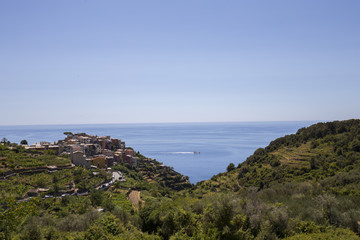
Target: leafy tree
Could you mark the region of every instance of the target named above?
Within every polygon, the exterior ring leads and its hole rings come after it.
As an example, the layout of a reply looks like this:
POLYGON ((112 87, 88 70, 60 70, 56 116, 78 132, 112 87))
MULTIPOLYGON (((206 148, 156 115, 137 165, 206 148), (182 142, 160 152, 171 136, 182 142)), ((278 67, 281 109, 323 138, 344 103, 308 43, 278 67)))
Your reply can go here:
POLYGON ((288 215, 285 209, 284 208, 276 207, 269 213, 269 221, 271 230, 279 237, 283 238, 287 234, 288 222, 288 215))
POLYGON ((22 240, 38 240, 42 239, 41 232, 39 228, 35 223, 30 223, 32 224, 27 225, 24 230, 21 237, 19 238, 22 240))
POLYGON ((276 167, 281 165, 280 161, 277 159, 273 159, 270 161, 270 165, 273 167, 276 167))
POLYGON ((53 183, 57 183, 59 180, 57 176, 55 175, 53 175, 53 180, 52 181, 53 183))
POLYGON ((235 169, 235 165, 232 163, 230 163, 227 167, 227 172, 229 172, 235 169))
POLYGON ((115 205, 110 197, 105 197, 105 199, 103 199, 102 204, 101 206, 105 208, 108 211, 112 211, 114 209, 115 205))
POLYGON ((90 192, 90 199, 92 203, 93 206, 100 206, 103 200, 103 195, 101 190, 97 190, 95 189, 90 192))
POLYGON ((86 231, 84 238, 86 240, 103 240, 108 239, 108 237, 105 231, 102 227, 95 225, 86 231))
POLYGON ((9 139, 3 138, 1 142, 2 143, 5 145, 10 145, 10 141, 7 140, 9 139))
POLYGON ((54 186, 54 194, 58 194, 59 192, 59 187, 57 183, 55 183, 54 186))
POLYGON ((122 231, 123 231, 122 227, 121 227, 119 219, 118 219, 113 215, 111 213, 107 212, 105 216, 100 220, 100 224, 102 225, 104 230, 108 233, 112 234, 113 235, 117 235, 122 231))
POLYGON ((315 158, 312 157, 310 161, 310 168, 312 169, 316 169, 317 167, 316 166, 316 162, 315 158))
POLYGON ((28 145, 28 144, 27 140, 23 139, 25 140, 21 140, 20 144, 24 145, 28 145))

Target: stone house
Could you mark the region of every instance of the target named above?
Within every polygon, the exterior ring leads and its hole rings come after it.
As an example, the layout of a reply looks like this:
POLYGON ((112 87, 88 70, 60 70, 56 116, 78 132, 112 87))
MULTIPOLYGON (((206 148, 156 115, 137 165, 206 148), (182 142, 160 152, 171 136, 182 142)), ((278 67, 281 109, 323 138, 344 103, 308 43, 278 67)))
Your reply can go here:
POLYGON ((104 156, 96 156, 98 157, 94 157, 92 163, 95 166, 99 168, 106 168, 106 157, 104 156))
POLYGON ((83 166, 87 168, 90 168, 92 164, 93 160, 93 159, 85 157, 87 156, 81 151, 76 151, 72 153, 71 154, 71 159, 72 163, 76 166, 83 166))

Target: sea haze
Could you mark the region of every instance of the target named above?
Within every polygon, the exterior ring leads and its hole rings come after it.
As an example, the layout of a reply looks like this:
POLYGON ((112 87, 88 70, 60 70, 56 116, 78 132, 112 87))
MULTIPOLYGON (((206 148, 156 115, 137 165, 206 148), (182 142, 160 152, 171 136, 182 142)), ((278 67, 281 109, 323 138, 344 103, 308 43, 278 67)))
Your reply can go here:
POLYGON ((293 121, 291 122, 245 122, 223 123, 172 123, 150 124, 105 124, 83 125, 47 125, 25 126, 0 126, 0 138, 6 138, 12 142, 19 143, 22 139, 26 139, 30 144, 41 141, 46 141, 53 142, 64 138, 63 132, 70 131, 74 133, 83 132, 94 135, 103 136, 110 136, 113 138, 120 138, 126 142, 126 146, 132 147, 137 151, 148 157, 154 158, 166 165, 174 167, 175 170, 185 175, 189 176, 191 182, 194 183, 211 178, 215 174, 225 171, 229 163, 237 164, 242 162, 258 148, 267 146, 272 140, 285 135, 295 133, 300 128, 309 126, 315 122, 305 121, 297 122, 293 121), (201 154, 194 154, 195 151, 201 154))

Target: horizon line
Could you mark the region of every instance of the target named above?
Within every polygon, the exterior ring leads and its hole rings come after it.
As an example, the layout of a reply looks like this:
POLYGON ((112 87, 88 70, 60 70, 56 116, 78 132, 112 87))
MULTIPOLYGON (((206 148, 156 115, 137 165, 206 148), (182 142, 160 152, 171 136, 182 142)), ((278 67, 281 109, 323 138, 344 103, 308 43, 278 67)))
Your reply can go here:
MULTIPOLYGON (((264 122, 262 123, 271 122, 320 122, 339 121, 343 121, 341 120, 256 120, 252 121, 205 121, 173 122, 134 122, 112 123, 65 123, 61 124, 55 123, 49 123, 43 124, 39 123, 33 124, 16 124, 12 125, 4 124, 5 125, 0 124, 0 127, 11 127, 32 126, 55 126, 86 125, 117 125, 146 124, 187 124, 208 123, 259 123, 264 122)), ((345 120, 349 120, 354 118, 349 118, 351 119, 342 119, 345 120)))

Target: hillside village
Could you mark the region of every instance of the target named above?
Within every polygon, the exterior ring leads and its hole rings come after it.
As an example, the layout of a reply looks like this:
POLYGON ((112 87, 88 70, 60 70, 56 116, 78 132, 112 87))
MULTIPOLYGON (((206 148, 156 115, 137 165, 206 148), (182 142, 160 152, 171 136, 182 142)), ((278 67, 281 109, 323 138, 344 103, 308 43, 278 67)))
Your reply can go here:
POLYGON ((164 187, 164 194, 171 189, 176 191, 193 187, 188 177, 184 176, 154 159, 145 157, 131 148, 125 146, 125 142, 120 139, 104 136, 100 137, 83 133, 77 133, 65 132, 66 138, 52 143, 43 141, 34 144, 28 145, 26 140, 22 140, 20 144, 12 143, 4 138, 0 145, 0 198, 9 197, 14 197, 18 203, 30 201, 33 197, 39 197, 43 200, 51 198, 60 198, 72 196, 88 196, 91 192, 113 190, 118 189, 136 208, 142 201, 140 197, 141 190, 150 187, 155 189, 164 187), (15 185, 8 183, 16 181, 15 185))
POLYGON ((133 166, 137 165, 139 159, 135 155, 133 148, 126 148, 125 143, 119 139, 108 136, 104 136, 100 137, 83 133, 72 134, 71 132, 65 132, 66 136, 65 140, 60 140, 56 143, 42 142, 33 144, 29 146, 24 144, 25 149, 34 150, 53 150, 58 155, 64 154, 66 155, 70 155, 71 162, 76 166, 82 166, 88 168, 97 168, 102 169, 110 167, 117 163, 127 163, 133 166))
MULTIPOLYGON (((3 152, 0 152, 0 179, 7 179, 19 175, 34 174, 42 172, 52 174, 67 169, 72 169, 75 171, 81 171, 86 170, 90 173, 90 178, 99 176, 103 173, 103 179, 91 180, 93 183, 89 183, 87 187, 81 189, 86 192, 92 188, 97 188, 105 182, 111 180, 106 178, 112 176, 112 180, 126 181, 126 177, 122 175, 122 171, 128 172, 131 169, 140 174, 133 183, 140 186, 142 180, 152 184, 156 184, 160 183, 164 186, 178 190, 188 188, 192 186, 188 177, 184 176, 177 172, 171 167, 166 166, 155 159, 145 157, 138 152, 137 153, 130 147, 126 147, 125 142, 120 139, 107 136, 100 137, 83 133, 77 133, 65 132, 66 138, 52 143, 43 141, 34 144, 28 145, 26 140, 21 141, 20 145, 6 140, 6 139, 1 142, 3 152)), ((72 180, 63 186, 62 192, 73 192, 76 187, 72 180)), ((30 185, 37 190, 36 184, 30 185)))

